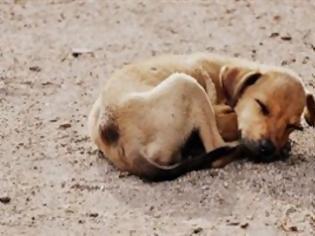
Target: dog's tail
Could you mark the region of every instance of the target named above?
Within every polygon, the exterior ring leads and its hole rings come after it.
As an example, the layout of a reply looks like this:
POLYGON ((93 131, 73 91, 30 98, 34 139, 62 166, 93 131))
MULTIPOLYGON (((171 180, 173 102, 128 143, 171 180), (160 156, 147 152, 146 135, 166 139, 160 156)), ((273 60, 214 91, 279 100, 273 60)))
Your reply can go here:
POLYGON ((224 146, 213 150, 203 155, 198 156, 194 157, 190 157, 176 164, 168 166, 163 166, 156 163, 140 155, 134 161, 134 165, 137 166, 136 170, 137 170, 135 174, 148 180, 153 181, 161 181, 172 180, 188 172, 201 169, 210 168, 212 163, 216 161, 221 157, 229 155, 233 155, 237 151, 239 147, 237 146, 232 147, 228 146, 224 146))

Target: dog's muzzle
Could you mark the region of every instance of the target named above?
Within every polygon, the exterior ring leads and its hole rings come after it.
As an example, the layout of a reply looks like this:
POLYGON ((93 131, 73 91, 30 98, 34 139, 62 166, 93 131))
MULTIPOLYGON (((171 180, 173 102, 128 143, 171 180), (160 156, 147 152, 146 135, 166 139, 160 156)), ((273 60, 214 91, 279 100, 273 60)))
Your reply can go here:
POLYGON ((244 152, 244 154, 254 161, 258 162, 262 162, 266 163, 280 160, 284 160, 288 158, 291 150, 291 143, 289 142, 280 150, 278 150, 271 140, 267 139, 263 139, 258 141, 253 141, 244 139, 243 141, 242 139, 242 148, 244 152))

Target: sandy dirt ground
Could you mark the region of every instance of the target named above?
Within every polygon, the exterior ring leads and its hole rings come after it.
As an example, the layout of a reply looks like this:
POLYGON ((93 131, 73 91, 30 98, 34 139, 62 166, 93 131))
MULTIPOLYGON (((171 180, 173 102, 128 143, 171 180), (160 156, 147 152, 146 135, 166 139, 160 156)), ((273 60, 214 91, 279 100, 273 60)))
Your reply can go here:
POLYGON ((315 140, 314 129, 305 126, 305 130, 293 135, 293 146, 292 157, 287 161, 263 165, 241 161, 233 163, 223 169, 193 172, 174 181, 162 183, 146 183, 132 176, 123 175, 105 162, 97 158, 96 152, 87 135, 87 115, 99 91, 101 85, 115 69, 134 60, 164 53, 183 53, 206 51, 248 58, 271 64, 288 66, 298 72, 303 78, 308 89, 314 93, 315 65, 315 0, 275 0, 211 0, 207 1, 189 0, 123 1, 95 0, 0 0, 0 215, 0 235, 7 235, 315 235, 315 229, 315 140), (72 53, 73 49, 89 50, 80 55, 72 53))

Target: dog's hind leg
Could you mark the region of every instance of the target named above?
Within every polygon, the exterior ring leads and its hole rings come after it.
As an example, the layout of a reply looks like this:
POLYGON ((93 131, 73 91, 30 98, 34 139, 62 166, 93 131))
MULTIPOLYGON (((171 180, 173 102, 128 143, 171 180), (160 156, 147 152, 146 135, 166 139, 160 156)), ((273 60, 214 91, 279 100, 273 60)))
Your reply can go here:
POLYGON ((214 110, 205 90, 203 89, 193 77, 182 73, 174 73, 149 92, 146 99, 151 103, 152 108, 155 108, 155 110, 164 120, 159 121, 160 128, 166 128, 179 133, 170 135, 183 135, 187 138, 193 130, 198 130, 204 146, 207 152, 224 145, 225 144, 218 130, 216 122, 214 110), (186 134, 179 134, 184 130, 186 134))
POLYGON ((184 173, 190 170, 203 167, 203 164, 210 165, 211 161, 214 161, 211 150, 219 150, 221 156, 225 155, 219 147, 223 147, 223 150, 232 150, 227 147, 219 133, 216 122, 214 110, 205 91, 194 78, 188 75, 179 73, 174 73, 155 87, 145 92, 136 92, 129 95, 120 108, 122 112, 119 114, 119 125, 122 135, 121 140, 126 139, 129 141, 124 143, 125 156, 127 157, 130 164, 128 171, 137 175, 144 176, 155 175, 153 169, 158 170, 175 170, 179 173, 184 173), (183 160, 181 154, 181 150, 191 135, 194 131, 198 132, 206 152, 205 156, 199 156, 199 159, 190 158, 183 160), (208 161, 203 163, 203 158, 208 161), (189 161, 182 164, 184 160, 189 161))

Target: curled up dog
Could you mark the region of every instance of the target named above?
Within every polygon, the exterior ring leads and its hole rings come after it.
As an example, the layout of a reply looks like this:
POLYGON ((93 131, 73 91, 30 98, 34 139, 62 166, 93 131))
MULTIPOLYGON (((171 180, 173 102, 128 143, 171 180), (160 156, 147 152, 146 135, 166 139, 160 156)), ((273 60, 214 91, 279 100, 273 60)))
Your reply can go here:
POLYGON ((157 57, 141 62, 128 65, 115 73, 105 84, 89 115, 89 126, 91 138, 105 157, 121 170, 146 178, 155 180, 172 179, 189 171, 202 168, 223 166, 236 157, 240 149, 245 150, 248 156, 258 161, 267 162, 283 158, 288 155, 289 146, 288 142, 290 133, 301 128, 300 121, 303 114, 308 124, 314 126, 315 120, 315 110, 314 97, 305 91, 302 81, 296 74, 289 70, 282 68, 263 65, 243 60, 210 54, 194 54, 192 55, 173 55, 157 57), (195 134, 200 138, 204 151, 192 157, 182 153, 190 139, 195 134), (231 144, 230 141, 239 141, 240 145, 231 144))

